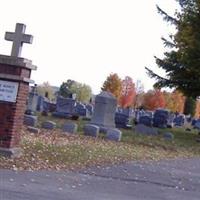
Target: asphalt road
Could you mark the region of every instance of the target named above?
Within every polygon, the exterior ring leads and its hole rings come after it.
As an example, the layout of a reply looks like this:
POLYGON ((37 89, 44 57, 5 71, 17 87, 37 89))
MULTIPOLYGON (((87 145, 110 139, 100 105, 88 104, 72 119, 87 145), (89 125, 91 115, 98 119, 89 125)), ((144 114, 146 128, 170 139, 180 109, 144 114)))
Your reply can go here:
POLYGON ((98 167, 94 168, 90 168, 86 170, 77 172, 65 172, 43 171, 30 172, 26 171, 21 172, 8 170, 0 170, 0 200, 200 200, 200 158, 194 159, 170 161, 153 162, 147 163, 133 162, 116 166, 109 166, 102 168, 98 167))

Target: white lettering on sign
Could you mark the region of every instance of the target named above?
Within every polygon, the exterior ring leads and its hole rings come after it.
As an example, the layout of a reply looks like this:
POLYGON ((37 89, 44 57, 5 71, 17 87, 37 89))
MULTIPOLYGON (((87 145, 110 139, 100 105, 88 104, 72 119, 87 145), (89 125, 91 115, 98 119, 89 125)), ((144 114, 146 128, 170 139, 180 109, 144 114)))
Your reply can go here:
POLYGON ((16 82, 13 82, 0 80, 0 101, 12 102, 16 102, 16 99, 18 91, 18 85, 20 85, 16 82))

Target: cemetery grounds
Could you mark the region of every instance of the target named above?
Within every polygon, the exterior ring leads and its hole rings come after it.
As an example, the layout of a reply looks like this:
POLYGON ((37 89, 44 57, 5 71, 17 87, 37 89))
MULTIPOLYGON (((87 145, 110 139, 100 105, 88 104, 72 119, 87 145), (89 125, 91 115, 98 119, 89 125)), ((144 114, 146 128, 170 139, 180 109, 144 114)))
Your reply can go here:
POLYGON ((21 132, 21 141, 20 146, 23 151, 23 155, 19 158, 7 159, 9 158, 0 157, 0 168, 18 170, 39 170, 43 169, 48 170, 75 170, 82 169, 86 167, 116 164, 135 160, 146 161, 152 161, 180 158, 186 158, 199 157, 200 153, 200 145, 197 141, 199 137, 197 130, 193 129, 190 131, 186 131, 186 128, 158 129, 160 135, 156 136, 147 136, 134 133, 133 129, 129 130, 121 129, 122 133, 122 138, 121 142, 113 142, 105 140, 105 135, 101 134, 99 138, 95 138, 83 135, 83 127, 88 121, 83 118, 81 118, 74 122, 78 124, 78 129, 77 134, 69 134, 63 133, 61 128, 68 119, 62 119, 49 116, 45 117, 38 114, 39 120, 39 128, 43 121, 48 120, 54 121, 57 124, 56 129, 52 130, 40 129, 40 133, 36 134, 28 132, 27 127, 24 126, 21 132), (174 139, 170 140, 164 139, 163 134, 166 132, 170 132, 174 134, 174 139))

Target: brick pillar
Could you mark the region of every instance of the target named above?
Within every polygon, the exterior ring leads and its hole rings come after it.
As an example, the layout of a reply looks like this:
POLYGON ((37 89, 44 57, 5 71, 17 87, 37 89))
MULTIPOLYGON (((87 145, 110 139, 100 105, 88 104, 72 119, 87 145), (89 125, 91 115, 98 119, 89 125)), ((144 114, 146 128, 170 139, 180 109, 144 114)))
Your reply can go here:
POLYGON ((0 155, 8 156, 13 157, 21 155, 21 151, 19 147, 20 137, 20 133, 23 123, 24 114, 26 107, 26 101, 28 96, 29 88, 29 84, 34 82, 30 80, 31 70, 36 70, 36 67, 32 65, 31 61, 26 59, 9 56, 0 55, 0 155))

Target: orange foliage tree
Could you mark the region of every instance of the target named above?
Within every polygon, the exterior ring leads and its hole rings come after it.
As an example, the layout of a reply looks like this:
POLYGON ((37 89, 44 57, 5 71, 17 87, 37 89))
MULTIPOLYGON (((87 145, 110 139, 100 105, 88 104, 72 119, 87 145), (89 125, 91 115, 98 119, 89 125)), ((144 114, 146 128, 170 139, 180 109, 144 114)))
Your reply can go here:
POLYGON ((135 89, 135 85, 131 77, 127 76, 126 76, 124 80, 122 82, 122 88, 120 100, 119 102, 120 106, 124 108, 132 106, 134 103, 135 98, 136 94, 135 89))
POLYGON ((118 101, 119 99, 121 94, 122 88, 122 82, 117 73, 111 73, 107 78, 103 84, 102 88, 100 89, 103 91, 107 91, 113 94, 117 99, 118 101))
POLYGON ((148 110, 152 110, 152 111, 158 108, 165 108, 165 99, 162 91, 158 89, 153 89, 155 90, 151 90, 147 92, 144 96, 143 105, 144 108, 148 110))

